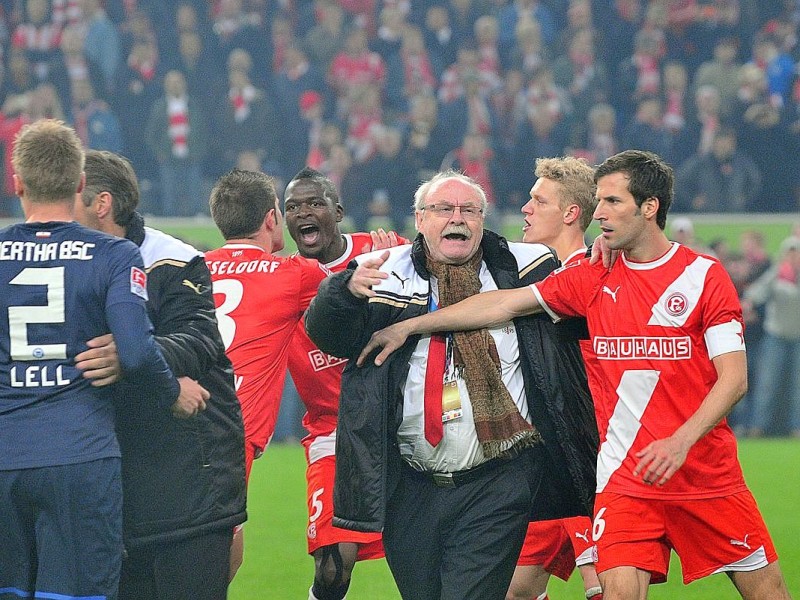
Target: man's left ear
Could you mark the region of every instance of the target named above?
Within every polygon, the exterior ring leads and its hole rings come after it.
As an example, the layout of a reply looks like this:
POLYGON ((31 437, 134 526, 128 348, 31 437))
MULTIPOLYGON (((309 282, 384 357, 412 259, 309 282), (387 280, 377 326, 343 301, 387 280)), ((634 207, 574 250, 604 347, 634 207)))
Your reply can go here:
POLYGON ((343 220, 344 214, 344 210, 343 206, 339 203, 337 201, 336 208, 336 222, 340 222, 343 220))

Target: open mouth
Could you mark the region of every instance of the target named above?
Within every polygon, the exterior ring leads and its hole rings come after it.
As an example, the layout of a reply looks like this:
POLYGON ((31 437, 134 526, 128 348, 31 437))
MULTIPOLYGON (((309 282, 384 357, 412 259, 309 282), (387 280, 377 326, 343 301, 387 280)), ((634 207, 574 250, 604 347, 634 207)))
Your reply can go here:
POLYGON ((444 236, 445 239, 453 241, 465 241, 469 239, 466 235, 459 233, 449 233, 444 236))
POLYGON ((305 245, 313 245, 319 241, 320 233, 319 227, 315 225, 310 224, 300 226, 298 230, 300 235, 300 242, 305 245))

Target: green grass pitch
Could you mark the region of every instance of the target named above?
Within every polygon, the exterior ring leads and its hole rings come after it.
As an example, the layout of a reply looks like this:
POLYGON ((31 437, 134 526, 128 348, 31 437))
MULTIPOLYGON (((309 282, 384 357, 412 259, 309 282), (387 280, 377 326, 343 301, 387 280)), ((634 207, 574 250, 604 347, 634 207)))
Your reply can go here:
MULTIPOLYGON (((313 560, 306 554, 305 527, 306 523, 305 466, 303 451, 299 445, 277 444, 268 448, 264 456, 255 462, 251 478, 248 505, 249 520, 245 527, 245 563, 231 586, 230 600, 305 600, 313 578, 313 560)), ((781 564, 793 596, 800 594, 800 471, 800 441, 787 439, 745 440, 740 443, 739 453, 747 481, 757 500, 776 544, 781 564)), ((686 586, 682 585, 679 564, 673 559, 668 583, 651 587, 651 600, 722 600, 739 597, 725 575, 715 575, 686 586)), ((400 598, 384 560, 357 563, 348 600, 396 600, 400 598)), ((548 594, 554 600, 583 598, 579 575, 575 573, 567 584, 552 578, 548 594)))

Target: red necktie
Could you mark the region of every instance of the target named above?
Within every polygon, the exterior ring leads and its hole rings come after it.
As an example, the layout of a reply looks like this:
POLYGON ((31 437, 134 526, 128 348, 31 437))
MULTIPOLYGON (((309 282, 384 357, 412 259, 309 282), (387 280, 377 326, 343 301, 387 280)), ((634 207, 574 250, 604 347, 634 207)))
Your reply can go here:
POLYGON ((443 437, 442 406, 444 369, 445 368, 446 341, 444 335, 431 335, 426 369, 424 399, 424 410, 425 414, 424 423, 425 439, 435 448, 443 437))

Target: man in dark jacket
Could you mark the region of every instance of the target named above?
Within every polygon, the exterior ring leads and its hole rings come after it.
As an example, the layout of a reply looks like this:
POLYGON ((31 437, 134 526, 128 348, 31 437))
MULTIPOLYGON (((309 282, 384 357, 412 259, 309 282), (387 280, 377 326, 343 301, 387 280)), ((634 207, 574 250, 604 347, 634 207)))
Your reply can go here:
MULTIPOLYGON (((144 226, 143 218, 135 211, 139 196, 135 174, 127 160, 109 152, 87 151, 85 171, 87 184, 76 205, 76 218, 84 225, 134 241, 140 248, 147 273, 148 315, 154 326, 157 342, 175 375, 194 378, 212 394, 205 411, 185 421, 157 412, 136 410, 140 404, 151 402, 145 388, 130 380, 117 384, 118 437, 123 453, 124 537, 125 549, 119 600, 177 600, 181 598, 221 600, 227 596, 231 542, 234 527, 245 521, 244 437, 240 407, 235 394, 231 363, 226 356, 217 326, 209 272, 200 251, 162 232, 144 226)), ((76 359, 97 386, 116 381, 115 348, 107 335, 89 342, 93 348, 76 359)))
MULTIPOLYGON (((590 514, 593 498, 597 433, 584 369, 575 336, 542 318, 525 318, 466 336, 447 334, 411 338, 380 367, 368 361, 360 368, 351 360, 343 375, 337 434, 337 473, 334 495, 334 525, 353 529, 383 532, 387 560, 403 597, 418 600, 504 599, 529 521, 590 514)), ((374 253, 357 258, 349 269, 325 279, 306 316, 307 332, 324 353, 355 359, 374 331, 486 290, 524 286, 542 279, 559 264, 554 252, 541 244, 511 244, 483 227, 486 197, 479 185, 464 175, 449 170, 424 183, 415 195, 415 221, 420 234, 412 245, 389 249, 381 278, 361 282, 354 275, 356 264, 377 259, 374 253)))

